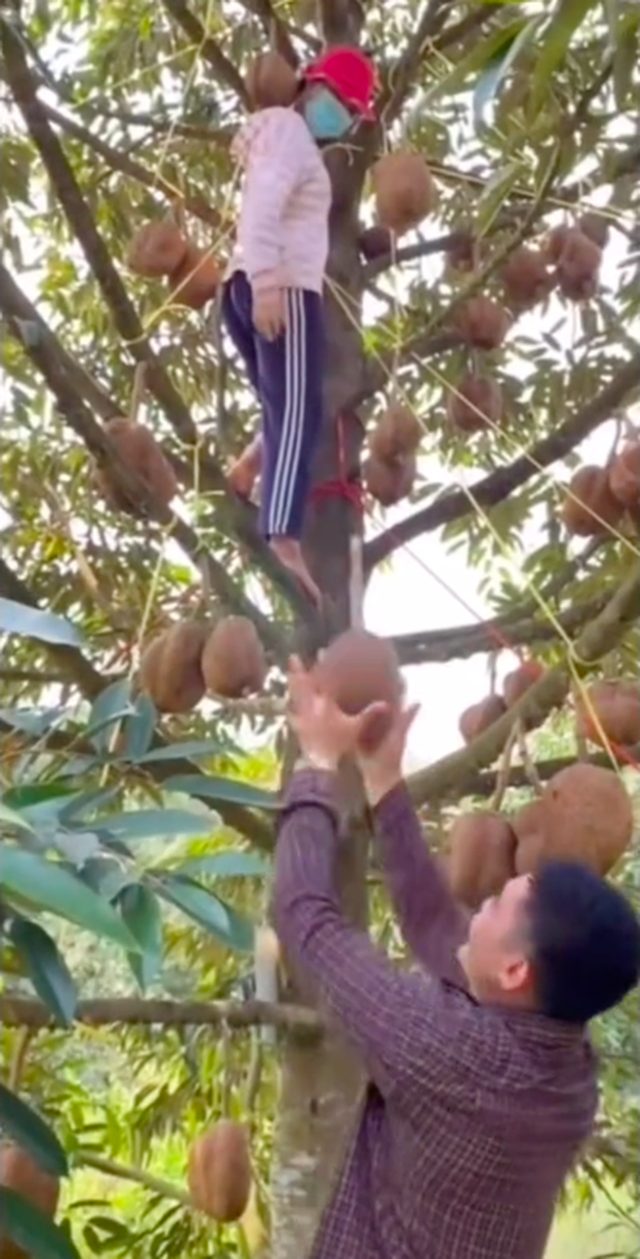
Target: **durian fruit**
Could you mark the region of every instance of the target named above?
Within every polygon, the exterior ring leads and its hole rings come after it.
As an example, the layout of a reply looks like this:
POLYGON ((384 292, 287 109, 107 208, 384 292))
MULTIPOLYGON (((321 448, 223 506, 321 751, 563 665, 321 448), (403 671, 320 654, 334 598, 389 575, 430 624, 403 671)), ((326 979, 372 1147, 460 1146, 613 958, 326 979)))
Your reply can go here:
POLYGON ((436 190, 430 170, 420 154, 408 152, 397 152, 383 155, 372 168, 372 181, 378 221, 382 226, 399 235, 417 227, 433 208, 436 200, 436 190))
POLYGON ((201 666, 207 692, 229 699, 238 699, 262 690, 268 670, 265 652, 254 625, 249 619, 241 616, 227 616, 219 621, 208 637, 202 653, 201 666))

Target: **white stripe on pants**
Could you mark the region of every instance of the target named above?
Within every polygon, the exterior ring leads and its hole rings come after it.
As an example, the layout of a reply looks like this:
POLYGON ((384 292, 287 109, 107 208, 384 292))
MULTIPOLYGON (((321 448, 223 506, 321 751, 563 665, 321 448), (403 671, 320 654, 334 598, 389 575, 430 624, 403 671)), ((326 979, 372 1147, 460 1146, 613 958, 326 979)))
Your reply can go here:
POLYGON ((289 288, 286 292, 286 325, 284 335, 285 396, 278 452, 273 477, 267 523, 267 529, 270 536, 282 536, 293 505, 298 468, 304 431, 307 387, 307 334, 303 291, 289 288))

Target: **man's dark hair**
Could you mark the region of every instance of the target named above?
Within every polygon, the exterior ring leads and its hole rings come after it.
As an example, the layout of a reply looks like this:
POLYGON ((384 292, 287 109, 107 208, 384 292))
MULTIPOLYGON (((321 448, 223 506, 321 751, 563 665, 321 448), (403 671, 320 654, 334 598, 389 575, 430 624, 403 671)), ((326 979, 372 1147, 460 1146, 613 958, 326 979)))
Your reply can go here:
POLYGON ((640 926, 632 905, 617 889, 586 866, 577 863, 549 862, 541 868, 534 880, 529 908, 532 955, 539 1006, 543 1013, 554 1019, 584 1023, 617 1004, 638 982, 640 971, 640 926))

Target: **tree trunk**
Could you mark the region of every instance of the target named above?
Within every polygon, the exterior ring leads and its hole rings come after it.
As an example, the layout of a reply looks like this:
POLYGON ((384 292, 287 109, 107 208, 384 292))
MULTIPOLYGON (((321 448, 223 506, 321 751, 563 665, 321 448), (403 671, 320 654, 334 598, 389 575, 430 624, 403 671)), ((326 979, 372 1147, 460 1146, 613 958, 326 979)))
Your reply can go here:
MULTIPOLYGON (((319 1217, 337 1173, 362 1083, 357 1063, 337 1031, 309 1046, 290 1038, 284 1046, 281 1067, 281 1091, 275 1136, 271 1185, 272 1227, 271 1259, 304 1259, 310 1248, 319 1217)), ((324 429, 314 473, 314 484, 341 481, 358 473, 363 429, 357 416, 344 409, 363 391, 365 376, 360 327, 361 271, 357 242, 357 213, 362 181, 362 162, 337 149, 327 160, 334 188, 328 286, 325 298, 327 341, 324 429)), ((313 574, 332 603, 325 627, 329 637, 349 625, 350 536, 361 529, 361 519, 348 499, 337 494, 310 503, 304 545, 313 574)), ((367 838, 363 826, 347 826, 337 874, 342 901, 349 918, 364 926, 367 918, 366 878, 367 838)), ((345 816, 360 812, 357 784, 345 782, 345 816)), ((295 976, 295 999, 314 1000, 303 977, 295 976)))

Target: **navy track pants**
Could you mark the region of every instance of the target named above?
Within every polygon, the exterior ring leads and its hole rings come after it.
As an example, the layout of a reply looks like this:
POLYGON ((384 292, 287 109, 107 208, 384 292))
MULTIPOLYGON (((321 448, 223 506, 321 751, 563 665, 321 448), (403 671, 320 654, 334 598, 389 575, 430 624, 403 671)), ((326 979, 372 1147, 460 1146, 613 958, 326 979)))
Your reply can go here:
POLYGON ((263 444, 261 487, 260 528, 265 537, 278 536, 301 537, 304 513, 309 491, 313 457, 322 426, 324 357, 324 321, 322 296, 309 290, 286 289, 286 329, 274 342, 266 339, 255 330, 252 320, 252 291, 244 271, 236 271, 225 284, 222 300, 222 318, 227 331, 245 364, 248 375, 261 403, 263 444))

